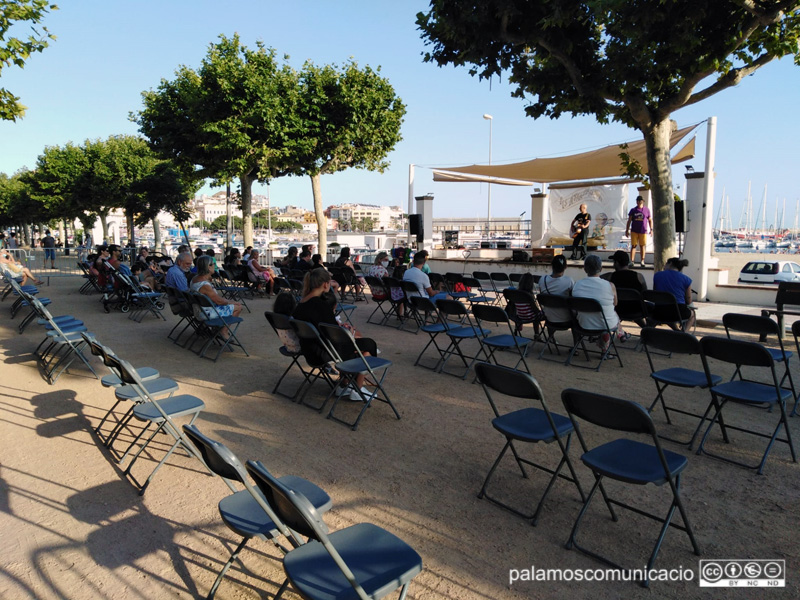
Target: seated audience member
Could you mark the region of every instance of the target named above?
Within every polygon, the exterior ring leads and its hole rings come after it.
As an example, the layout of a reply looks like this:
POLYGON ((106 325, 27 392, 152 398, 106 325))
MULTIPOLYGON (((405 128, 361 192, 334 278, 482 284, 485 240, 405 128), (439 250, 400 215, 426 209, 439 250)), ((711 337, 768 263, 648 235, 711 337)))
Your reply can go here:
POLYGON ((240 251, 236 248, 230 248, 224 260, 224 268, 227 269, 232 266, 241 266, 241 255, 240 251))
POLYGON ((336 261, 334 265, 336 268, 349 269, 354 277, 356 278, 354 286, 356 294, 360 294, 364 286, 366 286, 366 282, 363 277, 357 273, 351 259, 351 252, 349 247, 343 247, 340 252, 340 256, 336 261))
POLYGON ((149 250, 146 246, 142 246, 139 251, 139 253, 137 257, 135 262, 147 263, 146 262, 146 260, 149 255, 149 250))
POLYGON ((259 289, 262 285, 262 283, 270 296, 274 293, 274 279, 269 268, 261 265, 258 260, 260 255, 258 250, 253 249, 250 254, 250 258, 248 262, 248 267, 256 278, 259 289))
POLYGON ((0 250, 0 269, 9 273, 13 278, 22 277, 21 285, 27 285, 29 279, 33 281, 35 285, 43 285, 44 281, 40 280, 34 276, 30 270, 18 262, 11 252, 4 248, 5 249, 0 250))
POLYGON ((210 248, 206 250, 205 255, 210 257, 212 260, 213 270, 215 273, 218 271, 218 267, 217 262, 215 257, 216 253, 214 249, 210 248))
POLYGON ((414 255, 412 267, 406 270, 403 276, 403 281, 410 281, 414 283, 418 290, 418 296, 425 297, 429 297, 434 303, 438 300, 443 299, 448 299, 449 297, 446 292, 437 292, 432 289, 429 277, 421 269, 427 259, 427 255, 419 252, 414 255))
POLYGON ((191 291, 196 292, 208 297, 216 306, 216 309, 209 307, 197 307, 201 310, 195 314, 201 320, 205 320, 214 319, 218 317, 227 317, 232 316, 237 317, 241 313, 242 307, 240 303, 228 300, 219 295, 211 282, 213 271, 211 257, 207 256, 201 256, 196 260, 197 273, 193 278, 189 287, 191 291))
POLYGON ((146 263, 146 269, 142 271, 141 281, 153 290, 160 291, 164 280, 164 273, 156 258, 152 256, 148 256, 146 263))
POLYGON ((600 277, 609 281, 614 284, 616 288, 624 288, 633 289, 641 293, 647 290, 647 283, 641 273, 630 268, 631 263, 628 253, 622 250, 617 250, 611 257, 613 264, 614 271, 609 273, 605 273, 600 277))
POLYGON ((147 268, 146 264, 140 262, 136 262, 130 267, 131 275, 135 281, 141 284, 144 284, 143 278, 143 274, 147 268))
MULTIPOLYGON (((599 276, 602 269, 602 260, 595 254, 590 254, 584 261, 584 271, 587 276, 575 283, 571 293, 573 297, 591 298, 597 300, 603 311, 605 322, 599 315, 579 313, 577 317, 581 327, 587 329, 603 329, 607 324, 610 329, 617 328, 617 335, 621 341, 626 341, 629 336, 621 327, 615 308, 617 301, 616 289, 614 285, 599 276)), ((611 342, 609 333, 605 333, 597 340, 601 350, 605 350, 611 342)))
POLYGON ((311 261, 311 252, 307 250, 303 250, 299 255, 298 259, 295 264, 294 269, 302 271, 306 271, 311 270, 312 266, 311 261))
MULTIPOLYGON (((669 292, 675 297, 682 318, 685 322, 685 331, 691 330, 696 320, 696 316, 692 301, 691 278, 682 273, 683 268, 689 264, 688 260, 674 257, 667 260, 664 270, 655 273, 653 282, 654 290, 669 292)), ((679 329, 679 323, 669 325, 674 329, 679 329)))
MULTIPOLYGON (((567 263, 565 255, 557 255, 552 258, 551 265, 552 273, 544 275, 539 282, 539 292, 547 294, 565 296, 570 296, 575 282, 571 278, 565 274, 567 263)), ((552 322, 569 322, 572 318, 571 312, 566 308, 562 309, 544 309, 544 311, 552 322)))
POLYGON ((190 271, 192 264, 192 256, 189 252, 185 252, 178 255, 174 265, 168 271, 165 278, 165 285, 175 288, 182 291, 188 291, 189 287, 187 275, 190 271))
POLYGON ((94 267, 98 280, 99 287, 104 287, 109 284, 108 277, 108 269, 105 262, 108 261, 110 257, 109 246, 98 246, 98 253, 93 263, 93 269, 94 267))
MULTIPOLYGON (((522 329, 525 324, 533 324, 535 333, 539 333, 541 323, 544 317, 534 299, 534 302, 517 302, 509 301, 506 306, 506 311, 510 319, 516 324, 516 333, 521 333, 522 329)), ((534 293, 534 279, 532 274, 528 272, 523 274, 518 284, 517 289, 532 294, 534 293)))
MULTIPOLYGON (((373 266, 369 268, 368 275, 382 280, 383 277, 389 277, 388 267, 390 266, 389 256, 387 252, 379 252, 376 256, 373 266)), ((396 304, 398 315, 402 318, 404 311, 404 305, 400 302, 404 300, 404 294, 401 288, 389 288, 391 299, 395 302, 400 304, 396 304)), ((373 290, 373 297, 376 299, 386 299, 386 296, 376 294, 373 290)))
MULTIPOLYGON (((377 346, 374 340, 362 337, 353 327, 346 323, 340 323, 334 315, 334 305, 323 297, 330 292, 331 277, 327 270, 321 269, 314 269, 305 274, 303 289, 303 297, 293 313, 295 319, 308 322, 317 327, 322 323, 342 326, 353 333, 357 346, 365 356, 377 356, 377 346)), ((301 339, 301 347, 304 354, 315 356, 315 362, 321 363, 329 358, 326 354, 322 354, 317 346, 301 339)), ((370 395, 371 391, 364 387, 366 377, 360 374, 356 379, 356 384, 365 395, 370 395)), ((362 399, 354 389, 350 394, 349 398, 357 402, 362 399)), ((353 357, 344 355, 341 357, 346 360, 353 357)), ((347 390, 338 390, 342 394, 347 390)))
POLYGON ((321 268, 325 269, 326 268, 324 264, 323 263, 322 255, 320 254, 314 254, 312 257, 312 263, 311 268, 314 269, 321 268))
MULTIPOLYGON (((297 305, 294 295, 288 292, 282 292, 277 295, 273 305, 273 312, 291 317, 297 305)), ((297 353, 301 351, 300 342, 293 330, 277 330, 278 335, 282 343, 289 352, 297 353)))
POLYGON ((200 257, 204 255, 204 251, 200 248, 196 248, 194 251, 194 258, 193 262, 196 267, 197 261, 200 257))
POLYGON ((294 246, 290 246, 288 249, 287 256, 281 261, 279 261, 280 266, 289 269, 294 269, 296 261, 298 254, 298 249, 294 246))
POLYGON ((427 276, 432 272, 427 262, 429 257, 429 252, 426 250, 419 250, 414 256, 421 253, 425 257, 425 261, 422 266, 421 269, 427 276))
POLYGON ((247 246, 241 258, 242 262, 246 264, 247 262, 250 258, 250 254, 252 250, 252 246, 247 246))

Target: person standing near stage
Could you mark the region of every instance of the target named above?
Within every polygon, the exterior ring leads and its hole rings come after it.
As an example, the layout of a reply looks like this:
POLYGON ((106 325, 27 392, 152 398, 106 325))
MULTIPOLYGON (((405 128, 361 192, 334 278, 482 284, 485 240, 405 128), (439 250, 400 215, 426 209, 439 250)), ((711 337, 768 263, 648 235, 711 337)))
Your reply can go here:
POLYGON ((581 260, 586 258, 587 252, 587 246, 588 230, 591 223, 591 216, 587 211, 587 204, 580 204, 580 211, 573 220, 570 229, 570 233, 573 237, 572 252, 569 260, 581 260), (577 255, 580 251, 580 256, 577 255))
POLYGON ((626 227, 625 235, 630 235, 631 239, 630 262, 635 264, 635 256, 637 244, 640 249, 641 261, 640 266, 645 267, 647 237, 647 233, 652 230, 652 218, 649 209, 645 206, 645 202, 641 195, 636 198, 636 206, 629 211, 626 227))
POLYGON ((56 246, 56 242, 54 238, 51 234, 50 230, 45 230, 45 237, 41 239, 41 245, 44 249, 44 260, 45 264, 49 259, 51 263, 51 269, 55 269, 56 246))

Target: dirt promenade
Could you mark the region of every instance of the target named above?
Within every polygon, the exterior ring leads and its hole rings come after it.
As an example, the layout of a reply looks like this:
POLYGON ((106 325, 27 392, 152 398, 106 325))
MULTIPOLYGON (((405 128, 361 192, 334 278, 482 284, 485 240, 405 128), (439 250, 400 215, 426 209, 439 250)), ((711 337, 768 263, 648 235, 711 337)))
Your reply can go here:
MULTIPOLYGON (((53 314, 69 313, 83 319, 98 339, 137 366, 153 366, 180 383, 181 392, 200 396, 207 406, 196 423, 202 431, 228 445, 241 459, 260 459, 276 475, 296 474, 314 481, 331 495, 334 507, 325 518, 332 531, 365 520, 385 527, 412 545, 423 556, 424 572, 413 581, 408 598, 429 600, 555 598, 742 598, 738 589, 700 590, 697 583, 698 558, 786 559, 787 588, 769 590, 768 598, 800 598, 800 547, 796 539, 800 492, 800 465, 791 462, 786 444, 777 444, 762 475, 689 452, 686 447, 665 442, 665 447, 690 458, 683 480, 683 497, 704 555, 696 557, 684 533, 670 529, 655 567, 693 571, 692 581, 654 582, 648 591, 628 582, 509 581, 511 569, 599 569, 603 565, 564 546, 581 505, 575 486, 563 480, 555 483, 536 527, 476 495, 505 440, 491 427, 492 412, 479 385, 412 366, 427 337, 364 323, 374 304, 358 305, 353 321, 394 363, 385 383, 403 419, 397 421, 385 405, 372 406, 356 433, 269 391, 287 363, 263 315, 271 300, 254 299, 239 334, 250 355, 226 354, 215 364, 172 344, 165 336, 176 320, 167 310, 167 323, 149 317, 138 325, 119 312, 103 313, 97 296, 78 295, 79 278, 55 278, 41 293, 51 298, 53 314)), ((113 599, 204 598, 238 538, 221 522, 215 505, 229 491, 195 460, 178 453, 170 459, 142 498, 93 431, 114 398, 85 368, 75 367, 51 387, 43 380, 32 352, 43 336, 35 324, 19 336, 6 299, 0 306, 0 529, 4 546, 0 560, 0 599, 113 599)), ((599 373, 530 358, 529 363, 554 411, 564 413, 559 394, 565 386, 589 389, 649 403, 656 394, 644 354, 623 349, 624 369, 609 361, 599 373)), ((660 526, 625 511, 614 524, 599 501, 591 508, 581 535, 585 544, 631 567, 644 566, 660 526)), ((217 592, 219 600, 271 598, 284 578, 278 552, 272 545, 254 539, 242 553, 217 592)), ((505 460, 493 483, 493 492, 524 510, 532 510, 547 481, 541 472, 523 480, 512 461, 505 460)), ((669 489, 608 485, 611 494, 666 515, 669 489)), ((712 448, 750 461, 759 459, 766 441, 738 435, 725 447, 714 434, 712 448)), ((774 426, 776 415, 732 406, 729 420, 774 426)), ((134 475, 141 480, 162 456, 167 438, 160 435, 152 453, 135 464, 134 475)), ((669 395, 675 405, 705 409, 708 392, 694 391, 669 395)), ((659 411, 655 423, 666 433, 687 438, 697 421, 677 420, 670 428, 659 411)), ((556 445, 521 449, 523 453, 553 467, 558 461, 556 445)), ((577 440, 570 453, 585 490, 591 488, 592 475, 581 463, 577 440)), ((792 433, 800 440, 799 418, 792 418, 792 433)), ((593 440, 610 439, 609 435, 592 431, 593 440)), ((800 382, 799 360, 794 360, 795 381, 800 382)), ((666 366, 685 364, 677 358, 666 366)))

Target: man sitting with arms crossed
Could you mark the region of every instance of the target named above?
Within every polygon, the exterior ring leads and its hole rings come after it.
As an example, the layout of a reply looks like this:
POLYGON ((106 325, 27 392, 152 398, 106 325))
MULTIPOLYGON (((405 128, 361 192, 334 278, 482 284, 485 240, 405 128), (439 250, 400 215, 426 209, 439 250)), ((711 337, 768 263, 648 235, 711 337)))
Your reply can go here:
POLYGON ((188 283, 187 276, 193 264, 192 254, 187 251, 178 255, 176 262, 168 271, 165 280, 165 285, 170 286, 182 291, 188 291, 189 287, 188 283))

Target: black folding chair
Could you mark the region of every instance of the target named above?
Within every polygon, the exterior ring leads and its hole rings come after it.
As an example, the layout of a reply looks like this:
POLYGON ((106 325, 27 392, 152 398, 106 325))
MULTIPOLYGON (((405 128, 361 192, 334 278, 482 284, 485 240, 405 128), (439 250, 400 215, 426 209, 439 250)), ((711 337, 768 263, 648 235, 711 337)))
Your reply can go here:
POLYGON ((384 325, 392 313, 383 306, 388 303, 391 307, 390 298, 390 291, 378 277, 367 275, 365 279, 370 288, 373 301, 376 305, 367 319, 367 323, 384 325), (372 320, 376 313, 380 313, 381 317, 378 323, 372 320))
POLYGON ((476 319, 476 325, 479 330, 483 330, 485 324, 492 324, 500 326, 501 333, 485 336, 477 336, 480 344, 488 362, 500 365, 496 353, 500 351, 509 351, 514 350, 518 357, 514 369, 518 369, 521 363, 527 373, 532 373, 526 361, 526 357, 529 346, 533 344, 534 340, 522 336, 516 335, 514 326, 504 309, 498 306, 479 304, 472 306, 472 312, 476 319), (508 333, 502 332, 504 328, 508 328, 508 333))
POLYGON ((298 404, 307 406, 321 413, 328 400, 335 390, 336 384, 333 378, 335 372, 332 365, 336 362, 337 357, 335 350, 331 349, 314 325, 308 322, 292 319, 290 325, 299 339, 303 356, 310 370, 306 372, 306 377, 296 395, 298 404), (305 399, 308 392, 320 378, 330 386, 330 392, 320 405, 306 404, 305 399))
POLYGON ((488 359, 482 346, 477 338, 489 335, 492 331, 480 328, 473 324, 466 306, 457 300, 437 300, 436 304, 442 323, 455 322, 460 323, 460 327, 448 327, 444 333, 448 336, 450 343, 442 353, 442 360, 439 367, 438 372, 455 376, 465 379, 473 364, 479 360, 488 359), (452 355, 457 355, 464 366, 464 373, 460 375, 456 373, 452 373, 444 370, 447 362, 452 355), (460 344, 468 340, 476 340, 478 347, 475 355, 466 356, 460 344))
MULTIPOLYGON (((648 413, 652 414, 657 404, 661 405, 668 424, 673 425, 670 413, 684 414, 700 420, 689 440, 678 440, 660 434, 661 438, 675 443, 687 445, 691 449, 712 408, 718 408, 713 397, 710 403, 706 402, 707 407, 703 415, 671 406, 668 406, 663 394, 670 386, 686 390, 698 388, 705 390, 722 382, 722 377, 713 374, 707 375, 705 371, 676 366, 657 369, 655 355, 667 355, 696 356, 701 360, 702 348, 698 338, 685 332, 647 327, 641 331, 641 341, 646 353, 651 371, 651 377, 656 385, 657 395, 648 408, 648 413)), ((724 422, 720 421, 723 437, 727 442, 727 434, 724 429, 724 422)))
POLYGON ((735 366, 738 373, 745 366, 761 370, 765 374, 762 380, 770 383, 763 383, 753 380, 737 379, 711 386, 710 391, 717 404, 716 410, 704 434, 696 453, 704 454, 747 468, 756 469, 758 474, 762 474, 765 464, 773 445, 777 441, 788 444, 793 462, 797 462, 795 451, 787 419, 785 404, 792 396, 792 391, 781 387, 776 374, 774 358, 767 349, 755 342, 748 342, 706 335, 701 341, 706 372, 710 374, 707 358, 712 358, 735 366), (734 427, 726 422, 723 429, 730 429, 769 439, 768 443, 760 463, 756 465, 748 464, 729 457, 709 452, 704 448, 713 425, 717 422, 728 401, 747 406, 779 406, 780 417, 771 435, 751 428, 734 427), (785 438, 777 437, 782 427, 785 433, 785 438))
POLYGON ((575 484, 582 500, 586 499, 568 455, 574 426, 568 418, 550 411, 538 382, 531 375, 502 366, 479 362, 476 366, 476 374, 483 387, 495 417, 492 421, 492 426, 506 438, 506 443, 490 470, 478 495, 532 522, 535 526, 548 494, 559 477, 575 484), (528 477, 524 464, 529 465, 552 475, 533 513, 527 514, 489 495, 487 489, 489 482, 506 453, 510 449, 524 479, 528 477), (514 443, 550 444, 554 441, 560 446, 561 458, 557 467, 553 469, 521 457, 514 443), (494 392, 504 396, 525 400, 533 405, 501 414, 494 392), (565 464, 568 468, 571 476, 560 474, 565 464))
POLYGON ((350 422, 337 417, 334 413, 342 396, 336 396, 327 417, 350 427, 355 431, 373 400, 384 402, 390 406, 398 420, 401 418, 384 387, 384 381, 392 364, 390 360, 375 356, 365 356, 361 351, 351 333, 342 327, 321 323, 320 328, 323 335, 329 342, 330 347, 336 351, 341 359, 334 365, 339 374, 339 388, 353 387, 364 403, 354 421, 350 422), (368 384, 373 386, 374 390, 367 394, 356 384, 356 378, 360 375, 365 375, 368 379, 368 384))
POLYGON ((230 316, 220 316, 217 306, 208 296, 195 292, 190 295, 200 309, 209 309, 217 315, 202 321, 207 341, 200 349, 198 353, 199 357, 204 358, 212 344, 217 344, 219 347, 213 359, 215 363, 226 348, 232 352, 234 347, 239 347, 247 357, 248 353, 236 335, 239 326, 243 321, 242 317, 230 316), (227 337, 222 333, 227 330, 227 337))
MULTIPOLYGON (((308 376, 298 359, 303 356, 301 351, 296 352, 289 350, 283 342, 279 350, 280 354, 292 360, 284 371, 276 383, 271 393, 276 394, 276 393, 295 401, 304 384, 308 380, 308 376), (303 376, 303 380, 292 395, 286 394, 279 391, 280 384, 289 372, 295 366, 298 368, 303 376)), ((264 314, 266 319, 280 340, 282 341, 280 332, 282 331, 296 335, 291 326, 291 318, 285 315, 266 310, 264 314)))
MULTIPOLYGON (((362 600, 377 600, 400 588, 400 600, 405 599, 410 582, 422 569, 422 558, 409 545, 389 532, 372 524, 361 523, 330 533, 312 503, 303 495, 289 488, 271 475, 260 462, 247 461, 247 470, 279 517, 290 529, 307 538, 308 542, 292 550, 284 557, 283 564, 288 580, 301 597, 307 600, 325 600, 351 598, 362 600)), ((283 585, 274 598, 279 598, 285 590, 283 585)))
POLYGON ((565 363, 567 365, 572 364, 572 359, 580 346, 588 361, 590 352, 587 347, 584 340, 591 337, 601 338, 607 335, 609 336, 609 343, 599 352, 600 356, 597 366, 574 364, 583 368, 592 368, 598 372, 605 359, 616 357, 621 368, 623 364, 616 345, 616 338, 617 326, 611 326, 600 303, 593 298, 573 297, 568 298, 568 306, 576 314, 573 329, 575 340, 573 347, 565 363), (595 327, 585 327, 581 325, 580 320, 581 316, 596 323, 595 327))
POLYGON ((538 356, 539 359, 552 360, 556 359, 543 357, 546 349, 552 354, 554 349, 557 356, 561 356, 559 348, 563 348, 569 353, 573 346, 559 343, 555 335, 561 331, 571 331, 574 325, 574 317, 570 308, 567 296, 554 295, 541 293, 536 296, 537 301, 541 308, 545 318, 544 325, 543 340, 544 344, 538 356))
POLYGON ((650 290, 645 290, 642 295, 644 302, 649 303, 650 309, 648 312, 648 316, 654 326, 663 325, 667 325, 671 327, 677 325, 685 332, 689 317, 686 313, 681 311, 674 295, 670 292, 650 290))
POLYGON ((618 520, 612 506, 617 506, 662 523, 661 529, 647 564, 642 585, 648 587, 649 577, 669 526, 687 533, 696 556, 701 554, 680 495, 681 474, 689 462, 684 456, 662 448, 654 425, 647 411, 637 403, 590 392, 573 389, 567 389, 562 392, 562 399, 584 453, 580 459, 593 473, 595 482, 578 516, 566 545, 567 549, 574 548, 616 569, 626 570, 607 558, 579 545, 576 540, 579 527, 596 492, 599 488, 613 520, 618 520), (607 495, 602 483, 605 478, 643 487, 648 484, 659 486, 668 484, 672 494, 672 500, 665 518, 611 498, 607 495), (609 430, 649 436, 651 444, 627 438, 620 438, 590 449, 579 425, 578 419, 609 430), (676 507, 681 514, 683 525, 672 522, 676 507))
MULTIPOLYGON (((788 388, 792 393, 793 402, 796 403, 797 393, 794 385, 789 362, 793 355, 791 351, 785 349, 782 334, 777 323, 767 316, 761 316, 733 313, 727 313, 722 316, 728 339, 733 339, 730 332, 736 332, 759 335, 759 343, 765 342, 771 336, 776 336, 779 348, 773 348, 765 347, 777 365, 781 363, 784 367, 784 372, 779 383, 783 388, 787 379, 789 384, 788 388)), ((742 377, 741 370, 737 368, 733 377, 742 377)))
MULTIPOLYGON (((641 293, 636 289, 617 287, 617 303, 615 310, 620 320, 634 323, 640 328, 647 326, 648 312, 641 293)), ((636 350, 640 349, 641 339, 634 348, 636 350)))
POLYGON ((479 282, 479 293, 487 297, 494 304, 500 304, 500 298, 496 291, 489 273, 484 271, 474 271, 472 274, 473 278, 479 282))
MULTIPOLYGON (((207 596, 207 600, 213 599, 226 573, 249 541, 254 538, 271 541, 284 555, 288 550, 277 541, 283 535, 293 545, 300 545, 301 541, 295 535, 279 518, 262 493, 252 484, 245 468, 234 453, 221 443, 206 436, 194 425, 184 425, 183 430, 188 439, 195 445, 208 469, 220 477, 232 493, 218 502, 218 509, 223 522, 236 534, 243 538, 232 552, 220 571, 207 596), (241 484, 245 489, 237 489, 233 482, 241 484)), ((278 479, 283 485, 303 495, 314 507, 318 514, 323 514, 331 508, 332 501, 326 492, 306 479, 294 476, 285 476, 278 479)))
MULTIPOLYGON (((800 356, 800 321, 796 321, 792 323, 791 329, 795 342, 795 346, 797 350, 798 356, 800 356)), ((795 397, 794 405, 791 414, 792 418, 797 415, 798 403, 798 399, 799 398, 795 397)))

